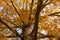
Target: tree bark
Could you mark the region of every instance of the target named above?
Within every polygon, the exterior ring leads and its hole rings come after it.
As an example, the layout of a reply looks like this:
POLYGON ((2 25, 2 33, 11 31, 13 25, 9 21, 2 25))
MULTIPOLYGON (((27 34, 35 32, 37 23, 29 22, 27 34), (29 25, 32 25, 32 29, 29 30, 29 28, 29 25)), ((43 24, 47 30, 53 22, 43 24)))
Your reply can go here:
POLYGON ((35 16, 35 24, 33 30, 34 30, 33 35, 33 40, 37 40, 37 38, 38 26, 39 16, 40 12, 42 9, 41 10, 42 6, 42 0, 39 0, 37 6, 37 10, 35 16))

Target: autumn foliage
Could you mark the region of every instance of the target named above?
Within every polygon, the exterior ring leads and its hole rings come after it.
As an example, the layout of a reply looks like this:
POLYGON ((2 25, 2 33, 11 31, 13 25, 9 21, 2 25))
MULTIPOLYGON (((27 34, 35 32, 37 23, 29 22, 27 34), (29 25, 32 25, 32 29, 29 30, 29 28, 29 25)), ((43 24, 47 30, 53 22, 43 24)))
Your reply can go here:
POLYGON ((2 37, 6 38, 4 37, 9 38, 18 38, 15 40, 19 40, 17 39, 21 38, 21 40, 43 40, 41 39, 50 40, 59 40, 60 38, 60 0, 0 0, 0 38, 4 38, 2 37))

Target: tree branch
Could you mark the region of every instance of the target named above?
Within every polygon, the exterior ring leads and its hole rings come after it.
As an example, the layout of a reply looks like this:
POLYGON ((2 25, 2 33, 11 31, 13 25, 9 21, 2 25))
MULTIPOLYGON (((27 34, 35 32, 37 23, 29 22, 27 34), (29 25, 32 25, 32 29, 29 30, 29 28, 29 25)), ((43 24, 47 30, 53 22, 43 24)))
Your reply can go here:
POLYGON ((55 36, 51 35, 45 35, 38 32, 38 33, 40 36, 39 35, 38 39, 43 38, 55 38, 55 36))
MULTIPOLYGON (((54 16, 56 14, 59 14, 60 12, 55 12, 48 15, 49 16, 54 16)), ((57 15, 57 16, 58 16, 59 15, 57 15)))
MULTIPOLYGON (((12 0, 10 0, 16 12, 17 12, 17 13, 20 16, 20 14, 16 8, 12 0)), ((22 22, 24 24, 24 22, 23 21, 22 22)), ((21 19, 21 20, 23 20, 21 19)), ((21 18, 21 17, 20 17, 21 18)))
POLYGON ((32 9, 34 0, 32 0, 30 8, 29 20, 31 19, 32 9))
POLYGON ((1 21, 4 25, 8 26, 6 27, 8 28, 15 34, 17 34, 15 35, 21 38, 23 37, 19 35, 16 30, 13 30, 10 26, 6 25, 8 24, 6 23, 0 19, 0 23, 1 21))
POLYGON ((35 22, 33 30, 33 36, 34 34, 33 39, 33 40, 37 40, 37 38, 38 26, 39 16, 40 12, 42 9, 42 2, 44 1, 40 0, 39 0, 37 6, 37 10, 35 16, 35 22))

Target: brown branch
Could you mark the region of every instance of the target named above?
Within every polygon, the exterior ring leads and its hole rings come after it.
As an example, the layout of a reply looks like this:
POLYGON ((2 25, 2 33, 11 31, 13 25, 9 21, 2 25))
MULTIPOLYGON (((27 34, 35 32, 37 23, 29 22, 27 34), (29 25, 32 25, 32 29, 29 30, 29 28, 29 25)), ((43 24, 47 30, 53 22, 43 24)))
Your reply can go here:
POLYGON ((4 0, 5 3, 10 7, 12 8, 10 9, 13 9, 6 0, 4 0))
POLYGON ((33 40, 37 40, 37 35, 38 27, 39 15, 41 11, 44 7, 46 7, 47 4, 49 4, 49 2, 45 5, 46 4, 42 4, 43 0, 39 0, 37 6, 37 11, 35 15, 35 24, 32 32, 34 32, 33 36, 34 34, 33 40))
POLYGON ((51 2, 51 0, 50 1, 49 0, 46 0, 46 2, 43 4, 41 10, 44 8, 51 2), (49 1, 49 2, 48 1, 49 1), (48 2, 48 3, 47 3, 48 2))
MULTIPOLYGON (((10 0, 15 10, 19 16, 20 16, 20 13, 19 13, 12 0, 10 0)), ((26 24, 22 21, 23 24, 26 24)), ((21 19, 21 20, 23 20, 21 19)), ((20 17, 21 18, 21 17, 20 17)))
MULTIPOLYGON (((21 28, 19 27, 10 27, 13 28, 21 28)), ((0 27, 1 28, 8 28, 6 27, 0 27)))
POLYGON ((15 28, 22 28, 22 26, 19 26, 13 23, 14 22, 9 22, 11 23, 15 26, 17 27, 15 28))
POLYGON ((34 0, 32 0, 30 8, 29 20, 31 19, 32 9, 34 0))
POLYGON ((0 19, 0 23, 1 21, 4 25, 8 26, 6 27, 8 28, 15 34, 17 34, 15 35, 21 38, 23 37, 19 35, 16 30, 12 29, 9 25, 6 24, 8 23, 6 23, 0 19))
POLYGON ((56 16, 60 17, 60 15, 54 15, 52 16, 56 16))
POLYGON ((44 4, 45 4, 50 0, 46 0, 44 4))
POLYGON ((4 36, 4 38, 15 38, 19 36, 17 36, 4 36))
MULTIPOLYGON (((54 16, 56 14, 59 14, 60 12, 55 12, 48 15, 49 16, 54 16)), ((59 15, 57 15, 57 16, 58 16, 59 15)))
MULTIPOLYGON (((14 22, 9 22, 9 23, 14 25, 15 27, 12 28, 21 28, 21 26, 19 26, 13 23, 14 22)), ((0 19, 5 21, 7 20, 4 19, 0 19)))
POLYGON ((51 35, 45 35, 39 32, 37 33, 41 36, 38 37, 38 39, 43 38, 55 38, 55 36, 51 35))
POLYGON ((44 38, 55 38, 55 36, 49 35, 45 35, 47 36, 42 36, 37 39, 44 38))
POLYGON ((27 1, 29 0, 26 0, 26 12, 27 10, 27 1))
POLYGON ((33 30, 34 34, 33 32, 34 37, 33 35, 33 40, 37 40, 37 35, 38 27, 39 15, 41 10, 42 4, 42 0, 39 0, 37 6, 37 10, 35 16, 35 22, 33 30))
POLYGON ((10 0, 15 10, 20 17, 20 14, 17 10, 12 0, 10 0))
MULTIPOLYGON (((18 14, 20 17, 20 15, 13 3, 13 1, 11 1, 13 6, 15 9, 15 10, 18 14)), ((11 23, 16 26, 15 28, 19 27, 18 28, 22 26, 17 26, 17 25, 12 22, 11 23)), ((8 2, 4 0, 9 7, 11 6, 7 3, 8 2)), ((23 20, 22 23, 24 23, 23 20)))

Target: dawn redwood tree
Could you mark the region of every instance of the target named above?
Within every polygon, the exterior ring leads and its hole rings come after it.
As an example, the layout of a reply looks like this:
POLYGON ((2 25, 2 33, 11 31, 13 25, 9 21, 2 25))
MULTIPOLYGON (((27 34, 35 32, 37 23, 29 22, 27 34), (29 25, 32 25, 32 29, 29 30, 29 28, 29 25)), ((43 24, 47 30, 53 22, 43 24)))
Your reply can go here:
POLYGON ((3 31, 7 29, 8 30, 4 33, 6 34, 5 36, 3 32, 3 37, 10 37, 8 38, 13 37, 13 38, 16 37, 21 38, 21 40, 38 40, 42 39, 47 38, 47 40, 59 40, 60 38, 59 34, 60 36, 60 0, 0 0, 0 26, 1 30, 0 31, 1 31, 5 32, 3 31))

